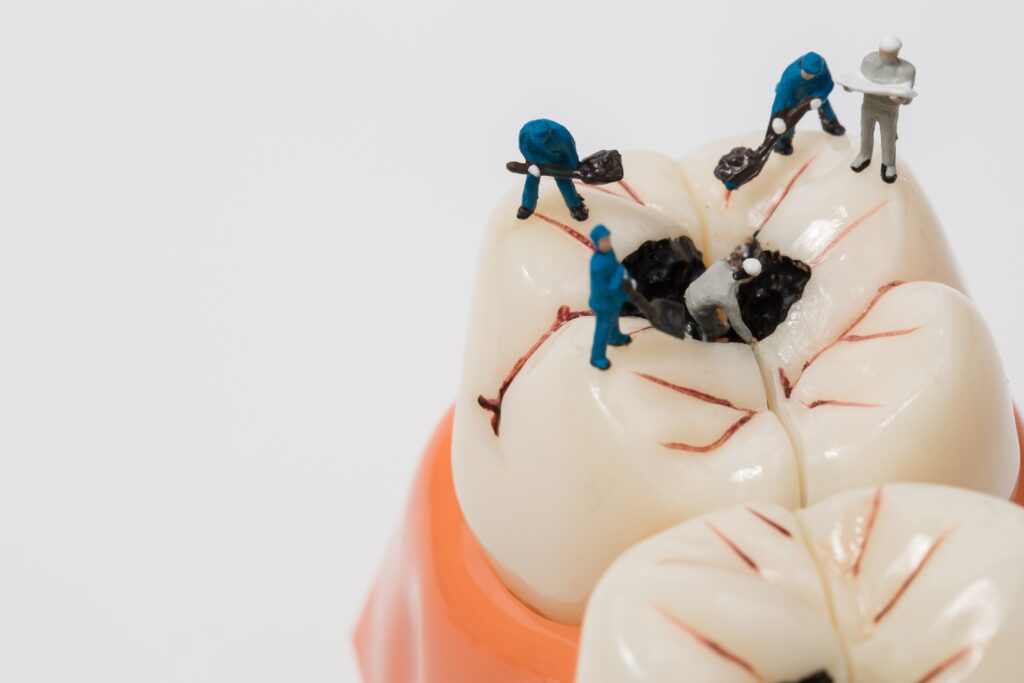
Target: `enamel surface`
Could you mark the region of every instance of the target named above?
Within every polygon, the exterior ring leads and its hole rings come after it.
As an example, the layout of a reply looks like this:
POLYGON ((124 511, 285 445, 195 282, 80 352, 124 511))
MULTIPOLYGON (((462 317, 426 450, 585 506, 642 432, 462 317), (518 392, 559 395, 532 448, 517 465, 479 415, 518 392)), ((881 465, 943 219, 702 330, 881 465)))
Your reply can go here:
POLYGON ((453 436, 453 472, 458 498, 469 525, 509 589, 533 608, 556 620, 577 624, 596 580, 618 554, 643 538, 703 512, 753 500, 794 508, 840 490, 898 480, 950 483, 1006 497, 1018 469, 1010 400, 998 358, 983 322, 964 296, 940 226, 904 163, 895 185, 881 183, 875 167, 857 175, 848 170, 858 141, 800 130, 792 157, 773 157, 758 178, 729 196, 711 173, 717 158, 740 140, 718 141, 677 163, 652 152, 624 153, 625 183, 580 188, 592 215, 584 224, 571 219, 552 181, 544 180, 536 215, 517 221, 518 188, 498 206, 483 238, 453 436), (645 321, 623 319, 623 331, 637 332, 630 347, 608 349, 613 368, 604 374, 588 365, 593 319, 588 316, 590 229, 599 222, 608 225, 620 260, 646 240, 689 235, 708 258, 722 258, 759 228, 762 244, 812 264, 812 275, 803 296, 774 334, 752 347, 676 340, 646 327, 645 321))
POLYGON ((1015 505, 970 491, 931 485, 892 484, 880 488, 841 493, 797 514, 822 569, 855 680, 882 683, 910 682, 921 683, 1000 683, 1021 679, 1024 665, 1024 531, 1024 510, 1015 505))
POLYGON ((805 501, 810 504, 836 491, 887 481, 920 481, 951 484, 1009 497, 1016 481, 1018 465, 1012 405, 995 345, 977 311, 962 294, 944 285, 928 282, 913 282, 877 291, 861 321, 836 344, 823 346, 811 364, 788 379, 794 384, 790 398, 781 398, 776 412, 789 424, 803 464, 805 501))
POLYGON ((1000 683, 1019 679, 1024 662, 1024 572, 1024 509, 994 497, 951 487, 921 484, 896 484, 841 493, 796 513, 760 504, 720 511, 690 520, 644 541, 622 554, 601 579, 585 611, 577 683, 676 681, 682 671, 687 681, 758 682, 794 681, 823 670, 835 681, 882 683, 1000 683))
POLYGON ((717 511, 682 524, 646 540, 622 554, 602 578, 586 609, 576 680, 580 683, 659 683, 681 679, 694 683, 737 683, 795 681, 825 669, 836 683, 847 682, 842 650, 832 626, 829 609, 817 567, 808 551, 793 513, 776 506, 760 504, 717 511))

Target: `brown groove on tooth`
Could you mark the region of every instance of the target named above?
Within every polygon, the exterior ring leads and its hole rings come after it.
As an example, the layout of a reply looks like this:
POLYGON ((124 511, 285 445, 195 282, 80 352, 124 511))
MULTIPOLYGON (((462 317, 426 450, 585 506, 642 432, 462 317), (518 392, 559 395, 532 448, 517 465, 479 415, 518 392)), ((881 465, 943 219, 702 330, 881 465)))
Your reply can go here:
POLYGON ((710 403, 730 408, 742 412, 755 412, 750 409, 740 408, 727 399, 718 397, 711 394, 694 389, 677 385, 661 378, 646 373, 634 372, 634 374, 651 382, 685 395, 710 403))
POLYGON ((755 235, 766 225, 783 201, 788 195, 799 178, 809 167, 816 158, 818 154, 815 154, 802 165, 782 188, 779 189, 773 197, 765 215, 755 231, 755 235))
POLYGON ((935 680, 942 674, 953 667, 978 650, 983 649, 982 645, 971 644, 959 650, 938 664, 930 670, 921 678, 916 680, 915 683, 930 683, 935 680))
POLYGON ((698 631, 693 627, 670 613, 662 607, 652 604, 651 607, 664 618, 681 630, 696 640, 702 645, 710 650, 717 656, 728 661, 744 670, 755 680, 763 683, 764 679, 748 661, 730 651, 716 641, 698 631))
POLYGON ((848 335, 842 338, 841 341, 851 343, 867 341, 875 339, 901 336, 913 333, 922 328, 924 326, 915 326, 917 327, 882 332, 866 335, 848 335))
POLYGON ((590 239, 570 226, 538 212, 536 212, 532 215, 562 230, 568 235, 592 251, 594 250, 594 246, 590 239))
POLYGON ((935 553, 948 537, 952 530, 952 528, 937 538, 927 551, 915 568, 911 572, 902 583, 897 591, 889 601, 875 616, 873 622, 877 624, 892 610, 921 572, 925 566, 935 553))
POLYGON ((747 507, 748 512, 786 537, 792 538, 792 533, 782 525, 762 513, 751 507, 747 507))
POLYGON ((849 407, 874 408, 883 407, 879 404, 831 399, 819 399, 809 402, 800 401, 801 404, 808 409, 813 409, 824 406, 849 407))
POLYGON ((865 222, 883 208, 887 204, 889 200, 885 199, 867 212, 841 230, 808 264, 813 268, 820 264, 836 245, 851 233, 855 229, 865 222))
POLYGON ((555 322, 551 326, 529 350, 515 364, 499 388, 497 397, 492 399, 479 394, 477 401, 482 408, 492 413, 491 425, 495 435, 499 435, 502 404, 506 392, 518 374, 535 352, 557 331, 566 323, 576 318, 588 316, 592 316, 593 312, 589 310, 571 311, 568 306, 564 305, 557 310, 555 322))
POLYGON ((850 334, 867 316, 882 298, 895 288, 904 284, 902 280, 895 280, 881 286, 868 304, 856 318, 840 334, 837 338, 823 347, 804 363, 799 373, 795 379, 791 380, 782 368, 778 368, 778 373, 780 384, 787 399, 791 396, 792 392, 808 368, 824 354, 842 342, 855 342, 910 333, 922 328, 918 327, 861 336, 850 334))
POLYGON ((855 578, 859 575, 862 563, 871 534, 875 526, 881 505, 883 487, 879 486, 876 490, 871 500, 869 516, 866 525, 863 538, 861 541, 855 561, 852 567, 852 573, 855 578))
POLYGON ((662 443, 663 446, 670 449, 690 452, 705 453, 718 449, 733 437, 737 431, 753 418, 757 411, 749 411, 726 429, 719 438, 710 444, 702 445, 696 445, 679 442, 666 442, 662 443))
POLYGON ((724 543, 749 567, 755 572, 760 573, 759 567, 752 557, 740 548, 736 543, 710 522, 706 522, 706 525, 710 531, 724 543))

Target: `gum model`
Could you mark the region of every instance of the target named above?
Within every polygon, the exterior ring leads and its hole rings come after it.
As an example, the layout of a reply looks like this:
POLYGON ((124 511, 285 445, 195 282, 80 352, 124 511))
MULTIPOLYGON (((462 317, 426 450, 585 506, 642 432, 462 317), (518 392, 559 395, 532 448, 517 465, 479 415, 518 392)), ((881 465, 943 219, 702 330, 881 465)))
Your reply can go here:
POLYGON ((897 36, 886 36, 881 39, 877 52, 869 53, 862 61, 859 73, 847 74, 840 77, 839 82, 848 91, 858 91, 864 93, 861 115, 861 140, 860 151, 851 164, 851 169, 859 173, 871 164, 876 123, 880 130, 882 158, 881 177, 888 184, 897 180, 896 161, 897 124, 900 105, 911 104, 917 93, 913 90, 916 79, 916 70, 913 64, 898 57, 903 44, 897 36))
POLYGON ((868 182, 848 170, 860 141, 809 130, 789 156, 773 156, 735 193, 709 172, 722 150, 748 144, 758 133, 705 145, 678 161, 651 151, 624 152, 622 179, 599 187, 577 185, 593 216, 582 226, 555 218, 564 201, 553 185, 541 185, 535 213, 517 221, 515 192, 501 199, 483 233, 460 386, 454 409, 443 420, 422 464, 404 521, 364 610, 355 638, 366 683, 648 683, 677 680, 723 683, 1008 683, 1024 676, 1024 490, 1020 487, 1021 429, 993 338, 964 288, 942 228, 913 175, 903 164, 899 184, 868 182), (591 314, 589 263, 603 236, 597 224, 614 227, 618 282, 630 299, 622 308, 621 331, 633 341, 603 373, 589 365, 599 318, 591 314), (763 272, 736 288, 733 314, 759 343, 744 344, 735 329, 713 344, 695 338, 701 328, 684 305, 690 288, 715 264, 756 259, 763 272))

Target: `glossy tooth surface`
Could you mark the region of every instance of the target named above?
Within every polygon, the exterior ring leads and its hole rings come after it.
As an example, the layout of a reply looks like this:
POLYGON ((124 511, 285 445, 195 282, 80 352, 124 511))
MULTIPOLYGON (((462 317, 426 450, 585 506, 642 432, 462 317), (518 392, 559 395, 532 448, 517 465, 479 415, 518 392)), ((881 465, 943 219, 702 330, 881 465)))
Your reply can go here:
POLYGON ((841 493, 797 514, 822 567, 840 632, 848 651, 855 680, 877 683, 953 683, 1002 683, 1021 679, 1024 661, 1024 510, 1010 503, 970 491, 935 485, 893 484, 878 488, 841 493))
POLYGON ((737 683, 795 681, 820 671, 827 671, 835 683, 847 681, 842 650, 834 631, 819 572, 807 549, 793 513, 777 506, 759 504, 719 511, 685 522, 644 541, 624 553, 603 576, 588 605, 584 623, 577 674, 577 683, 657 683, 680 679, 695 683, 737 683))
POLYGON ((784 379, 793 386, 789 399, 781 394, 776 411, 788 423, 802 460, 805 502, 812 503, 840 490, 888 481, 912 481, 945 483, 1010 497, 1017 477, 1019 458, 1011 401, 996 347, 976 309, 962 294, 946 286, 926 281, 884 287, 863 310, 861 321, 834 343, 822 344, 807 367, 784 379))
MULTIPOLYGON (((596 580, 619 552, 645 537, 702 512, 753 499, 793 507, 842 489, 903 479, 943 482, 1008 495, 1018 467, 1010 400, 997 356, 983 323, 967 299, 941 284, 899 281, 929 280, 960 287, 941 228, 909 171, 901 165, 899 182, 888 186, 874 174, 849 171, 857 140, 799 131, 793 157, 773 157, 759 178, 727 197, 711 172, 718 157, 738 141, 715 142, 677 163, 653 152, 624 153, 625 183, 580 188, 592 215, 584 224, 571 219, 552 181, 544 179, 537 213, 525 222, 514 219, 520 192, 513 192, 497 209, 483 237, 466 346, 466 360, 457 404, 452 458, 456 491, 466 519, 502 579, 518 597, 549 618, 577 624, 596 580), (612 369, 604 374, 588 365, 593 319, 588 317, 590 230, 598 222, 608 225, 620 260, 646 240, 689 235, 708 258, 722 258, 759 228, 763 245, 814 265, 805 294, 774 334, 753 347, 675 340, 653 330, 640 331, 627 349, 609 349, 612 369)), ((627 333, 647 324, 623 320, 627 333)))

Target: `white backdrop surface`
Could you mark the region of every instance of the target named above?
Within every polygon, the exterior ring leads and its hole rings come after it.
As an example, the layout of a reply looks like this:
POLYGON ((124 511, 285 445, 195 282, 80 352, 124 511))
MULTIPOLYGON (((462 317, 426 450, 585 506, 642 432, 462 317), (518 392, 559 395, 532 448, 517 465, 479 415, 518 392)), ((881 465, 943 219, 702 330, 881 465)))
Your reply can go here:
MULTIPOLYGON (((455 394, 479 232, 497 196, 519 182, 504 171, 524 120, 544 116, 568 124, 582 149, 651 147, 678 157, 706 140, 765 126, 776 78, 791 59, 813 48, 838 71, 854 66, 883 33, 898 33, 918 71, 919 101, 901 112, 899 154, 915 171, 948 231, 973 298, 989 321, 1016 394, 1024 392, 1021 254, 1024 143, 1019 126, 1023 11, 1020 2, 929 3, 864 0, 855 3, 795 2, 364 2, 297 0, 5 0, 0 13, 0 681, 221 682, 356 681, 349 633, 404 504, 423 443, 455 394)), ((856 132, 860 98, 837 91, 832 101, 843 123, 856 132)))

